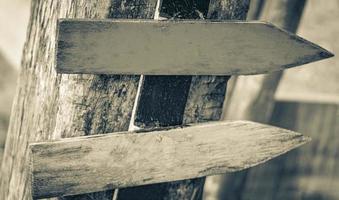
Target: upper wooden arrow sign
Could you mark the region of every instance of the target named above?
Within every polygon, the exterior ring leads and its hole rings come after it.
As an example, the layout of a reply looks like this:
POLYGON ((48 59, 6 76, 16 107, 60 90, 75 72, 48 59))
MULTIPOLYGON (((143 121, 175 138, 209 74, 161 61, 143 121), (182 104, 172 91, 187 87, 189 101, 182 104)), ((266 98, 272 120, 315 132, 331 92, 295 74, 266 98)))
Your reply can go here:
POLYGON ((165 21, 143 20, 84 20, 64 19, 59 22, 57 47, 56 68, 59 73, 121 74, 168 75, 241 75, 267 73, 304 64, 333 56, 330 52, 293 34, 282 30, 269 23, 261 22, 197 21, 165 21))
POLYGON ((32 185, 33 196, 37 198, 78 194, 116 188, 134 186, 178 180, 201 177, 221 173, 237 171, 259 164, 299 146, 310 140, 298 133, 279 128, 251 122, 240 121, 222 122, 209 123, 162 131, 157 131, 142 133, 119 133, 64 139, 60 141, 30 144, 31 155, 32 185))

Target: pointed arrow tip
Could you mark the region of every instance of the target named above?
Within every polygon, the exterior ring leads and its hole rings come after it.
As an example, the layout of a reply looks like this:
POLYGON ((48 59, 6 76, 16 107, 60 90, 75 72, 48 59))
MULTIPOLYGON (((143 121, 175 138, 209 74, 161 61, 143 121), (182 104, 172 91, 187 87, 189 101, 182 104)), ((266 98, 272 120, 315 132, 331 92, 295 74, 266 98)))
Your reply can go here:
MULTIPOLYGON (((255 152, 252 156, 250 152, 249 155, 251 155, 246 162, 247 164, 240 167, 236 170, 245 169, 256 166, 274 158, 282 155, 290 151, 298 148, 305 144, 311 142, 312 138, 297 132, 285 129, 253 122, 243 121, 242 123, 248 124, 253 130, 257 129, 257 131, 252 131, 254 137, 250 139, 252 141, 256 140, 256 146, 261 148, 254 150, 249 150, 251 152, 255 152), (260 157, 256 156, 260 154, 260 157)), ((238 128, 239 131, 243 128, 238 128)))
POLYGON ((302 135, 301 138, 301 145, 306 144, 312 141, 312 138, 307 136, 302 135))
MULTIPOLYGON (((286 148, 281 152, 278 154, 282 154, 285 153, 289 151, 297 148, 312 141, 311 137, 303 135, 303 134, 297 132, 286 130, 284 130, 289 132, 290 133, 284 132, 286 133, 286 137, 282 136, 282 145, 284 142, 286 148)), ((282 146, 284 146, 283 144, 282 146)))
POLYGON ((321 55, 324 59, 334 57, 335 56, 334 53, 331 52, 325 49, 324 48, 322 53, 321 51, 321 55))
POLYGON ((312 138, 298 133, 298 135, 293 139, 292 140, 291 142, 294 143, 294 145, 292 145, 291 150, 299 147, 312 141, 312 138), (292 142, 293 141, 294 139, 294 142, 292 142))

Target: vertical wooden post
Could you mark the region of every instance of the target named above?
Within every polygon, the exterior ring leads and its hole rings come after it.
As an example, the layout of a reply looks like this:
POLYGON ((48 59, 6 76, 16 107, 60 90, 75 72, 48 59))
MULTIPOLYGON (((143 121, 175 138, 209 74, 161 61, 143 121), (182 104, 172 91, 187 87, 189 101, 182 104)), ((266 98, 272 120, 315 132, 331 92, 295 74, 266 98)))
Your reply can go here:
MULTIPOLYGON (((272 114, 274 105, 274 95, 282 76, 283 72, 276 72, 271 74, 241 77, 232 77, 235 79, 230 81, 233 86, 227 97, 224 116, 224 119, 235 119, 250 120, 263 123, 268 123, 272 114)), ((292 0, 282 1, 266 0, 261 17, 263 20, 271 22, 291 32, 296 32, 297 28, 299 24, 306 1, 307 0, 292 0)), ((206 199, 222 199, 226 198, 233 199, 240 199, 246 184, 246 177, 249 170, 227 175, 213 177, 214 180, 210 180, 210 182, 215 182, 219 185, 216 194, 210 196, 206 199)), ((252 15, 256 17, 260 15, 252 15)))
MULTIPOLYGON (((100 1, 94 0, 64 1, 46 0, 42 1, 32 0, 31 15, 23 58, 20 80, 17 91, 10 123, 3 163, 1 170, 0 199, 12 200, 31 199, 30 191, 27 184, 28 177, 26 172, 27 166, 27 146, 29 142, 50 140, 54 138, 96 134, 118 131, 123 131, 128 129, 131 114, 138 85, 139 77, 135 76, 80 75, 56 75, 54 67, 54 62, 57 18, 153 18, 156 0, 111 1, 107 0, 100 1)), ((73 198, 75 199, 112 199, 112 191, 82 195, 73 198)))
MULTIPOLYGON (((221 115, 228 77, 224 76, 219 77, 213 76, 145 76, 141 89, 135 120, 135 125, 142 127, 167 126, 196 122, 215 120, 219 120, 221 115)), ((213 19, 245 19, 248 8, 249 1, 245 0, 229 1, 231 0, 212 0, 209 5, 203 1, 177 1, 163 0, 159 15, 171 18, 194 19, 207 17, 213 19)), ((118 199, 201 199, 204 182, 204 178, 203 178, 159 184, 125 189, 119 190, 118 199)))

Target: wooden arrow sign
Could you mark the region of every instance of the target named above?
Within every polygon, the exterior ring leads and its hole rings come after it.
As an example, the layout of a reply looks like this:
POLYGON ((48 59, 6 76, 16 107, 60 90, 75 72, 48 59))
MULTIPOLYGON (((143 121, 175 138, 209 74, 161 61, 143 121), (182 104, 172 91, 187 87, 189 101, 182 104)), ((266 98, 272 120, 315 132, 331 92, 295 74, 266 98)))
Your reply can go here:
POLYGON ((299 146, 310 140, 298 133, 279 128, 246 121, 236 121, 232 122, 215 122, 168 130, 139 133, 116 133, 104 135, 62 139, 61 141, 30 144, 31 155, 32 185, 33 196, 37 198, 79 194, 109 189, 142 185, 200 177, 216 174, 241 170, 259 164, 299 146))
POLYGON ((257 74, 271 72, 304 64, 333 56, 330 52, 291 33, 286 32, 268 23, 263 22, 195 21, 112 20, 82 20, 66 19, 59 22, 57 47, 56 68, 59 73, 121 74, 168 75, 236 75, 257 74))

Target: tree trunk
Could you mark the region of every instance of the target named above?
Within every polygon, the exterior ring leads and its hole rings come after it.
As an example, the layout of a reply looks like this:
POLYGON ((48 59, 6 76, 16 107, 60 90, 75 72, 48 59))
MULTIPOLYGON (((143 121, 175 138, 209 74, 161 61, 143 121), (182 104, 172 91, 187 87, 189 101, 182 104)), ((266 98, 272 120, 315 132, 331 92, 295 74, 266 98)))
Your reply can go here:
MULTIPOLYGON (((0 199, 31 199, 27 170, 27 147, 29 142, 52 140, 57 138, 96 134, 127 130, 131 119, 131 115, 138 88, 139 76, 87 75, 61 75, 55 73, 54 66, 56 22, 58 18, 153 18, 156 5, 156 0, 112 1, 107 0, 101 1, 92 0, 66 1, 56 1, 50 0, 42 1, 34 0, 32 3, 31 16, 20 76, 20 80, 13 108, 3 163, 1 171, 0 199)), ((228 77, 197 76, 187 79, 191 83, 186 87, 187 95, 187 101, 183 110, 182 122, 190 122, 216 120, 220 119, 226 84, 228 77)), ((245 19, 248 6, 248 0, 214 0, 210 2, 209 17, 222 19, 245 19)), ((172 199, 194 197, 201 193, 204 179, 196 179, 166 184, 165 189, 158 192, 157 199, 172 199)), ((107 191, 67 197, 63 199, 112 199, 112 191, 107 191)), ((201 13, 198 9, 188 10, 200 17, 201 13)), ((202 1, 197 1, 194 5, 207 5, 202 1)), ((179 9, 176 4, 172 2, 174 10, 179 9)), ((138 196, 143 195, 144 191, 138 192, 138 196)), ((190 4, 180 3, 186 6, 190 4)))

